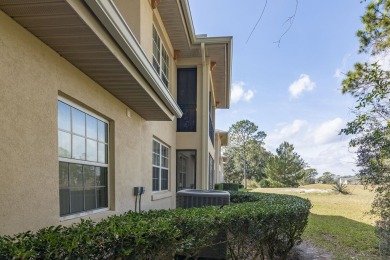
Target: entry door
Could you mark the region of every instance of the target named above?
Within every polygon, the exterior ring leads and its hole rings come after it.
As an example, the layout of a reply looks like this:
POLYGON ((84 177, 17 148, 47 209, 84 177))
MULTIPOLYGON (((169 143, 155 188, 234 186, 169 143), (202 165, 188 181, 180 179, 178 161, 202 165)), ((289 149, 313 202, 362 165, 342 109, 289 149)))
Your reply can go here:
POLYGON ((177 173, 176 180, 177 184, 176 185, 177 191, 179 191, 183 189, 195 189, 196 185, 195 181, 196 179, 196 151, 194 150, 179 150, 177 151, 176 164, 176 175, 177 173))

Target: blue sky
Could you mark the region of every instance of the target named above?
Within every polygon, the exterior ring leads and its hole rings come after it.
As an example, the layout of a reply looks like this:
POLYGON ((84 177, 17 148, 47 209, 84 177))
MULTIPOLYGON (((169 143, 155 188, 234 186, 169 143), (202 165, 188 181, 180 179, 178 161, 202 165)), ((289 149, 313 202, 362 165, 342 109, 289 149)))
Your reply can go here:
POLYGON ((280 46, 275 43, 285 31, 289 24, 284 22, 294 13, 296 0, 269 0, 263 16, 248 42, 246 42, 263 9, 266 0, 229 1, 225 0, 189 0, 196 33, 211 36, 233 36, 232 102, 229 110, 217 110, 216 129, 227 130, 234 123, 243 119, 248 119, 257 124, 259 128, 267 133, 266 148, 275 153, 275 149, 285 140, 295 145, 296 150, 310 166, 317 169, 320 174, 327 171, 340 175, 355 174, 355 157, 348 147, 349 137, 337 135, 338 133, 353 116, 351 109, 354 105, 353 99, 347 95, 342 95, 340 90, 343 74, 353 67, 354 63, 367 59, 366 55, 358 55, 358 40, 355 35, 357 30, 361 28, 360 18, 363 14, 366 3, 361 4, 359 0, 347 1, 327 1, 299 0, 296 16, 291 28, 281 40, 280 46))

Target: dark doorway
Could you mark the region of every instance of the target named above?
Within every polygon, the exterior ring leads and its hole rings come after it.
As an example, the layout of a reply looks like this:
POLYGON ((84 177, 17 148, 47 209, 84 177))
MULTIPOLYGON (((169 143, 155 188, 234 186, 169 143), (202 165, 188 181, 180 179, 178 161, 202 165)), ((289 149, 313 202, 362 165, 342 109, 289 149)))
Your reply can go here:
POLYGON ((196 150, 177 150, 176 165, 176 190, 179 191, 183 189, 196 189, 196 150))

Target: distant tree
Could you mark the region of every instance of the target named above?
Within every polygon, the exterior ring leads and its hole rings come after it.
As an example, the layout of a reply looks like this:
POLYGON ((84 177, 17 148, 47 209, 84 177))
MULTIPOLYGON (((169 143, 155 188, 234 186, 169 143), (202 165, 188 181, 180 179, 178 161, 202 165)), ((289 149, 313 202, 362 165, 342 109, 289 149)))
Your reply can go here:
POLYGON ((226 149, 225 153, 223 154, 227 157, 227 161, 224 165, 224 178, 225 182, 232 183, 240 183, 243 179, 243 171, 238 167, 237 166, 237 162, 235 152, 233 148, 231 149, 226 149))
POLYGON ((262 146, 264 144, 264 140, 266 136, 265 132, 258 130, 258 126, 249 120, 244 120, 234 123, 229 129, 229 146, 226 153, 231 164, 224 171, 229 175, 240 175, 241 170, 244 181, 244 187, 247 188, 247 180, 249 176, 261 176, 261 167, 263 163, 262 155, 267 156, 267 154, 262 146))
POLYGON ((315 178, 318 174, 317 170, 313 168, 303 169, 303 177, 301 181, 300 180, 300 184, 304 185, 311 184, 315 184, 315 182, 316 178, 315 178))
POLYGON ((320 183, 327 184, 333 184, 335 183, 335 179, 336 175, 329 172, 324 172, 321 177, 318 178, 318 180, 320 183))
POLYGON ((271 153, 265 149, 261 144, 260 146, 257 142, 251 141, 247 144, 248 149, 247 160, 246 166, 247 178, 252 180, 259 181, 264 178, 266 178, 265 169, 265 167, 269 159, 272 155, 272 153, 271 153))
POLYGON ((283 142, 276 150, 276 155, 272 156, 269 160, 265 168, 265 172, 269 179, 279 182, 287 186, 294 187, 299 186, 299 181, 303 179, 305 172, 306 163, 304 161, 294 150, 294 146, 287 142, 283 142))
MULTIPOLYGON (((249 141, 246 145, 247 150, 246 171, 248 179, 252 179, 258 181, 266 177, 264 170, 266 164, 269 158, 272 154, 265 149, 262 145, 257 142, 253 141, 249 141)), ((241 182, 244 178, 244 164, 242 158, 242 150, 237 147, 230 147, 225 151, 225 155, 227 158, 227 163, 225 166, 225 179, 234 182, 241 182)))

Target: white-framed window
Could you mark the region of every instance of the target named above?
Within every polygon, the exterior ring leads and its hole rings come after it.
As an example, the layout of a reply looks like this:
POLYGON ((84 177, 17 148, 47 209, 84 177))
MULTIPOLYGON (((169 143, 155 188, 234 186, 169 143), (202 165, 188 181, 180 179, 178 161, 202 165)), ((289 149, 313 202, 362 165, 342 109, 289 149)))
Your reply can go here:
POLYGON ((168 87, 169 81, 169 56, 166 50, 156 29, 154 25, 153 26, 153 66, 156 71, 159 75, 163 82, 166 87, 168 87))
POLYGON ((163 144, 153 139, 152 162, 152 191, 163 191, 169 189, 169 148, 163 144))
POLYGON ((108 122, 88 111, 66 100, 59 98, 58 103, 58 147, 59 169, 59 181, 60 215, 61 217, 104 208, 108 208, 108 122))

